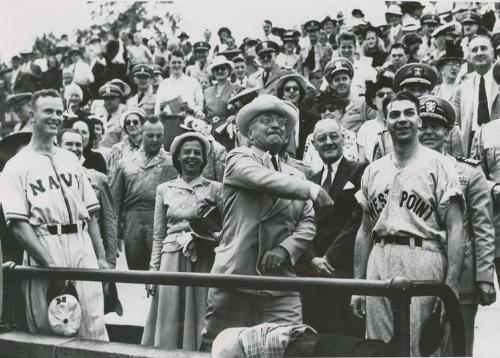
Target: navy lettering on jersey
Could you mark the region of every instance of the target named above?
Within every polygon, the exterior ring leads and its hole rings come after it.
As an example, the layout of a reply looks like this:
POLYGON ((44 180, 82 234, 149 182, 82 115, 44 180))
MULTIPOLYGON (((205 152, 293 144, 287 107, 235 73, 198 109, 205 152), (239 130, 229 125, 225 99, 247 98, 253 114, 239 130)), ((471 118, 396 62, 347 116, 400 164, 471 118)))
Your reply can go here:
POLYGON ((413 193, 410 194, 406 191, 402 191, 399 206, 404 207, 409 210, 414 212, 415 214, 421 218, 425 215, 424 220, 425 222, 432 215, 433 211, 430 204, 425 202, 424 200, 417 195, 413 193))
POLYGON ((72 175, 70 174, 62 174, 60 175, 62 179, 66 185, 67 187, 71 187, 72 185, 72 175))
POLYGON ((59 186, 56 181, 52 176, 49 176, 49 189, 59 189, 59 186))
POLYGON ((42 180, 38 179, 37 181, 36 179, 36 184, 32 183, 29 183, 29 187, 30 186, 32 190, 33 196, 37 196, 39 192, 43 194, 46 190, 42 183, 42 180))

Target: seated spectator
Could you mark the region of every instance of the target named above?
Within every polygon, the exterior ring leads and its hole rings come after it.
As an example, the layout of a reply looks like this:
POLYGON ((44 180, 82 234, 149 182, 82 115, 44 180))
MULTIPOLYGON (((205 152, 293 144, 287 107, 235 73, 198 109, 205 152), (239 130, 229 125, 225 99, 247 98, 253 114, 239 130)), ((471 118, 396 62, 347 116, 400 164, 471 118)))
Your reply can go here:
POLYGON ((127 100, 126 104, 128 108, 140 108, 144 110, 148 114, 153 114, 156 101, 156 96, 153 89, 152 82, 153 72, 149 65, 145 64, 138 64, 133 67, 131 73, 133 80, 137 87, 137 94, 136 94, 127 100))
POLYGON ((58 91, 62 88, 63 84, 62 75, 62 70, 57 59, 56 55, 49 55, 47 58, 48 69, 41 74, 41 80, 43 88, 49 89, 54 89, 58 91))
MULTIPOLYGON (((153 244, 150 267, 150 271, 171 272, 190 272, 209 273, 212 267, 214 258, 214 249, 219 239, 218 232, 212 234, 213 240, 197 237, 190 227, 189 220, 201 217, 208 209, 220 210, 222 215, 222 187, 220 183, 209 181, 200 175, 207 162, 207 155, 211 145, 203 135, 191 132, 183 134, 175 138, 170 149, 173 155, 173 162, 180 175, 179 178, 169 181, 158 186, 156 196, 153 244)), ((204 315, 206 310, 207 287, 158 286, 150 285, 149 292, 154 296, 147 319, 141 344, 171 349, 195 350, 199 347, 204 315)))
POLYGON ((365 31, 365 40, 362 46, 362 53, 364 56, 372 58, 372 67, 376 68, 381 66, 385 63, 387 56, 383 40, 383 35, 379 29, 372 26, 368 26, 365 31))

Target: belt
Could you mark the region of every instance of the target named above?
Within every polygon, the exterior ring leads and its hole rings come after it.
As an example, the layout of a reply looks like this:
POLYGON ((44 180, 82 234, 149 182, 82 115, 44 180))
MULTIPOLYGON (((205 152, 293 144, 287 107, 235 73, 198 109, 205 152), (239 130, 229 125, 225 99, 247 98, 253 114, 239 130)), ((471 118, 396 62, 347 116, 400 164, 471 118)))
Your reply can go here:
POLYGON ((418 237, 395 236, 387 236, 385 237, 375 237, 374 240, 375 243, 379 243, 384 242, 382 243, 386 244, 407 245, 410 246, 413 239, 415 247, 422 247, 422 245, 423 239, 418 237))
POLYGON ((52 235, 65 234, 75 234, 84 229, 85 227, 85 222, 82 222, 81 226, 81 230, 80 229, 80 225, 76 223, 71 224, 59 225, 47 225, 46 228, 48 232, 52 235))

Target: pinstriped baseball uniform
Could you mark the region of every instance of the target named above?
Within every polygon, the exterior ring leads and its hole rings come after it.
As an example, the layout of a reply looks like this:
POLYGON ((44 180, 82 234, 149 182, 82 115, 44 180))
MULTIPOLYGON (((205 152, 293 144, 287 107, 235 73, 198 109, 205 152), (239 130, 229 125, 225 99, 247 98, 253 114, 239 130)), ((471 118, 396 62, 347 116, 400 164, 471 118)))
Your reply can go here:
MULTIPOLYGON (((408 245, 386 244, 376 243, 370 254, 367 267, 366 279, 386 280, 398 276, 405 276, 412 280, 436 280, 444 282, 446 274, 446 259, 441 247, 446 241, 445 216, 451 199, 457 197, 463 204, 463 198, 457 172, 452 163, 439 153, 419 145, 416 155, 404 169, 397 168, 394 162, 392 153, 374 162, 367 167, 362 178, 361 188, 356 196, 365 213, 369 215, 373 224, 372 236, 387 237, 401 236, 423 238, 422 248, 408 245)), ((393 335, 393 327, 392 312, 388 299, 380 297, 367 297, 366 306, 366 322, 368 338, 389 341, 393 335)), ((418 347, 422 322, 431 314, 435 298, 430 297, 413 298, 410 308, 410 346, 412 356, 421 356, 418 347)))
MULTIPOLYGON (((32 226, 40 243, 58 267, 79 268, 98 268, 97 258, 86 225, 89 219, 89 214, 99 209, 99 205, 96 196, 80 162, 73 153, 56 147, 52 157, 35 151, 29 145, 24 148, 6 164, 0 182, 0 196, 7 220, 17 219, 26 221, 32 226), (48 232, 47 225, 63 225, 78 223, 78 233, 53 235, 48 232)), ((82 308, 82 323, 78 333, 79 337, 90 339, 107 340, 108 336, 104 324, 104 303, 101 283, 77 281, 75 285, 82 308)), ((48 282, 43 280, 26 280, 23 284, 25 294, 27 321, 30 332, 44 334, 52 334, 47 319, 47 302, 46 295, 48 282)), ((25 252, 23 264, 31 266, 40 266, 37 262, 25 252)))

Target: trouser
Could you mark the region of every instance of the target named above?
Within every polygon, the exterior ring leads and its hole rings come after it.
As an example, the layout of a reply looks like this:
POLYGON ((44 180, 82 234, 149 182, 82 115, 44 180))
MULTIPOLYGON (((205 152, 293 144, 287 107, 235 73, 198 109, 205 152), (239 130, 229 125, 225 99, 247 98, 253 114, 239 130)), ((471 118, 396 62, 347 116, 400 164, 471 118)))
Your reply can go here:
POLYGON ((124 218, 124 231, 123 235, 125 247, 125 253, 129 270, 148 270, 150 262, 152 249, 154 218, 154 211, 136 211, 130 210, 125 213, 124 218))
MULTIPOLYGON (((444 282, 445 276, 445 259, 441 251, 434 251, 414 246, 391 244, 383 245, 378 243, 373 246, 368 262, 367 271, 367 280, 388 280, 398 276, 403 276, 413 280, 435 280, 444 282)), ((379 339, 389 342, 393 336, 393 317, 390 302, 386 297, 374 297, 368 296, 366 300, 366 316, 367 338, 374 339, 379 339)), ((431 314, 436 300, 436 297, 413 297, 410 306, 410 351, 412 356, 421 356, 419 346, 422 324, 431 314)))
POLYGON ((201 345, 200 350, 205 351, 210 351, 213 341, 221 331, 228 328, 237 327, 248 327, 263 323, 286 323, 292 325, 302 324, 302 309, 299 294, 293 294, 281 296, 262 295, 234 290, 229 290, 217 288, 210 288, 207 302, 208 306, 205 318, 205 327, 202 333, 201 345))
MULTIPOLYGON (((465 356, 469 357, 473 357, 473 352, 475 324, 475 319, 477 312, 478 308, 478 304, 460 304, 460 309, 464 324, 465 338, 465 344, 466 352, 465 356)), ((444 345, 443 352, 443 356, 452 356, 452 344, 451 333, 448 325, 447 329, 445 330, 444 345)))
POLYGON ((304 323, 311 326, 320 333, 328 333, 361 338, 365 338, 365 324, 364 319, 357 318, 351 313, 350 304, 351 295, 335 291, 326 291, 323 289, 307 289, 306 291, 302 291, 301 295, 304 323))

